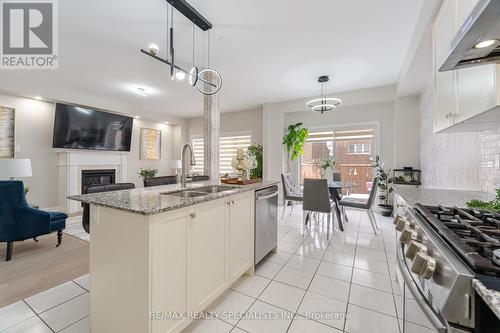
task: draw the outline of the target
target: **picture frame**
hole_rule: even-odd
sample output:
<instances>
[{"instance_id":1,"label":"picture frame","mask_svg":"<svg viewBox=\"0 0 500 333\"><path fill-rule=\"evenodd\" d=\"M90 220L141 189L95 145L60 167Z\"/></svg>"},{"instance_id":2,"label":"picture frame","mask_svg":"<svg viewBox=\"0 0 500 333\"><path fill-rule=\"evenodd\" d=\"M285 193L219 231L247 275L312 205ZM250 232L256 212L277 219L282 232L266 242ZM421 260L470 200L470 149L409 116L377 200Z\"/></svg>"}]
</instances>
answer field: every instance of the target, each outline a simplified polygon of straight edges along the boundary
<instances>
[{"instance_id":1,"label":"picture frame","mask_svg":"<svg viewBox=\"0 0 500 333\"><path fill-rule=\"evenodd\" d=\"M0 106L0 158L15 158L15 109L7 107Z\"/></svg>"},{"instance_id":2,"label":"picture frame","mask_svg":"<svg viewBox=\"0 0 500 333\"><path fill-rule=\"evenodd\" d=\"M161 147L162 131L160 130L148 128L141 128L140 135L140 160L161 160Z\"/></svg>"}]
</instances>

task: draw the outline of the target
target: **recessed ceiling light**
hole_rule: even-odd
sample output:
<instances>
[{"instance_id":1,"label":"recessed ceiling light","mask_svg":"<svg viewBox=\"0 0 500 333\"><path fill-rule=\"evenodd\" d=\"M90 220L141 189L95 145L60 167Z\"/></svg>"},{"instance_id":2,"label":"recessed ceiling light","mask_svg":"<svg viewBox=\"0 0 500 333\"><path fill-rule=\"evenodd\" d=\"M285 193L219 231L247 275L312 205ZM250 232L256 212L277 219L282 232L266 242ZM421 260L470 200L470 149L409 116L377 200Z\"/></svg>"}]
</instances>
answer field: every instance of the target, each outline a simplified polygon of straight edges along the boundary
<instances>
[{"instance_id":1,"label":"recessed ceiling light","mask_svg":"<svg viewBox=\"0 0 500 333\"><path fill-rule=\"evenodd\" d=\"M483 42L478 42L478 43L474 45L474 48L480 49L481 48L485 48L493 45L499 42L498 41L497 39L490 39L492 40L481 41Z\"/></svg>"},{"instance_id":2,"label":"recessed ceiling light","mask_svg":"<svg viewBox=\"0 0 500 333\"><path fill-rule=\"evenodd\" d=\"M141 96L145 97L149 95L148 94L144 88L140 87L139 87L136 89L136 93Z\"/></svg>"},{"instance_id":3,"label":"recessed ceiling light","mask_svg":"<svg viewBox=\"0 0 500 333\"><path fill-rule=\"evenodd\" d=\"M151 44L148 46L148 50L151 54L155 55L159 53L159 47L155 44Z\"/></svg>"},{"instance_id":4,"label":"recessed ceiling light","mask_svg":"<svg viewBox=\"0 0 500 333\"><path fill-rule=\"evenodd\" d=\"M185 73L182 71L177 71L175 75L177 80L183 81L186 77L186 73Z\"/></svg>"},{"instance_id":5,"label":"recessed ceiling light","mask_svg":"<svg viewBox=\"0 0 500 333\"><path fill-rule=\"evenodd\" d=\"M140 116L136 116L133 118L137 119L140 119Z\"/></svg>"},{"instance_id":6,"label":"recessed ceiling light","mask_svg":"<svg viewBox=\"0 0 500 333\"><path fill-rule=\"evenodd\" d=\"M170 122L166 121L163 123L168 125L169 123Z\"/></svg>"},{"instance_id":7,"label":"recessed ceiling light","mask_svg":"<svg viewBox=\"0 0 500 333\"><path fill-rule=\"evenodd\" d=\"M41 100L44 99L40 96L35 96L34 98L37 100Z\"/></svg>"}]
</instances>

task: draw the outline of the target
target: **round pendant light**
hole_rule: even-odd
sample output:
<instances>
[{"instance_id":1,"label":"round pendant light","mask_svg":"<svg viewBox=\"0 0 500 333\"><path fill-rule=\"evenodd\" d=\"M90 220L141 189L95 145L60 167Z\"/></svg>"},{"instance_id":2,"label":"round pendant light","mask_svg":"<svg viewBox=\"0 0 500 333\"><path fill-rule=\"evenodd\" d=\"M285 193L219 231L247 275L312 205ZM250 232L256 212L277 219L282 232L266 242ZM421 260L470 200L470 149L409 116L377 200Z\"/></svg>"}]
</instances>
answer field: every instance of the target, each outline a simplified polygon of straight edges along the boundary
<instances>
[{"instance_id":1,"label":"round pendant light","mask_svg":"<svg viewBox=\"0 0 500 333\"><path fill-rule=\"evenodd\" d=\"M217 93L221 89L222 85L222 77L219 72L214 69L210 68L205 68L200 71L198 75L198 79L196 83L195 83L197 88L202 94L207 95L213 95Z\"/></svg>"},{"instance_id":2,"label":"round pendant light","mask_svg":"<svg viewBox=\"0 0 500 333\"><path fill-rule=\"evenodd\" d=\"M341 103L342 105L342 100L338 98L327 97L326 93L325 86L329 81L329 76L326 75L318 77L318 81L321 86L320 97L310 100L305 105L314 112L318 112L322 113L332 111L337 108Z\"/></svg>"}]
</instances>

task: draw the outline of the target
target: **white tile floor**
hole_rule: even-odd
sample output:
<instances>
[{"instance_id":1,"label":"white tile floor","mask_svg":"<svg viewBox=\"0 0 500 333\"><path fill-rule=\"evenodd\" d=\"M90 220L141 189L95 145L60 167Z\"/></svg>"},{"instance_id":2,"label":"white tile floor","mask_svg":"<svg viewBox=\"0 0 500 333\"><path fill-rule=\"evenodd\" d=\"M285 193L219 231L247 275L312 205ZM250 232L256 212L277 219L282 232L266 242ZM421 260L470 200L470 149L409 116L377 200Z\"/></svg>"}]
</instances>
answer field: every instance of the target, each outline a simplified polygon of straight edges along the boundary
<instances>
[{"instance_id":1,"label":"white tile floor","mask_svg":"<svg viewBox=\"0 0 500 333\"><path fill-rule=\"evenodd\" d=\"M399 285L394 281L395 243L392 220L376 215L381 227L377 236L373 234L368 218L365 213L348 211L350 221L343 232L335 231L328 241L326 237L326 229L322 222L314 222L304 238L301 234L301 208L296 206L295 213L280 220L278 252L270 254L257 266L255 276L245 275L212 305L209 310L219 314L219 318L199 320L187 328L186 332L220 333L227 332L302 332L347 332L351 333L379 331L387 333L400 332L396 302L400 300ZM37 332L89 333L88 301L89 279L87 275L0 309L0 333ZM71 219L69 233L85 238L78 219ZM232 315L223 317L224 312Z\"/></svg>"}]
</instances>

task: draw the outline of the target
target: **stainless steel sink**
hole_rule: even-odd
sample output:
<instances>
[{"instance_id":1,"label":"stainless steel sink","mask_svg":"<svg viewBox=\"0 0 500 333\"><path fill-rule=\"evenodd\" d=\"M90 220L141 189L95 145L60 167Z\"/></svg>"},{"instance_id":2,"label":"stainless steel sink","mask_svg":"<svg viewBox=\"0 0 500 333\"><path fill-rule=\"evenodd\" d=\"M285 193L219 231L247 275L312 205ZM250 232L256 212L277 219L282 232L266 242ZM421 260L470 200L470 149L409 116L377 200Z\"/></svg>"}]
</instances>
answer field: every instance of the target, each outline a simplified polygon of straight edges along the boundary
<instances>
[{"instance_id":1,"label":"stainless steel sink","mask_svg":"<svg viewBox=\"0 0 500 333\"><path fill-rule=\"evenodd\" d=\"M233 190L235 189L235 187L220 185L212 185L210 186L206 186L193 189L191 190L198 192L203 192L209 194L214 193L218 193Z\"/></svg>"},{"instance_id":2,"label":"stainless steel sink","mask_svg":"<svg viewBox=\"0 0 500 333\"><path fill-rule=\"evenodd\" d=\"M182 191L170 192L164 192L159 194L170 196L174 196L186 199L188 198L192 198L196 197L205 196L209 194L204 192L199 192L192 190L180 190Z\"/></svg>"}]
</instances>

